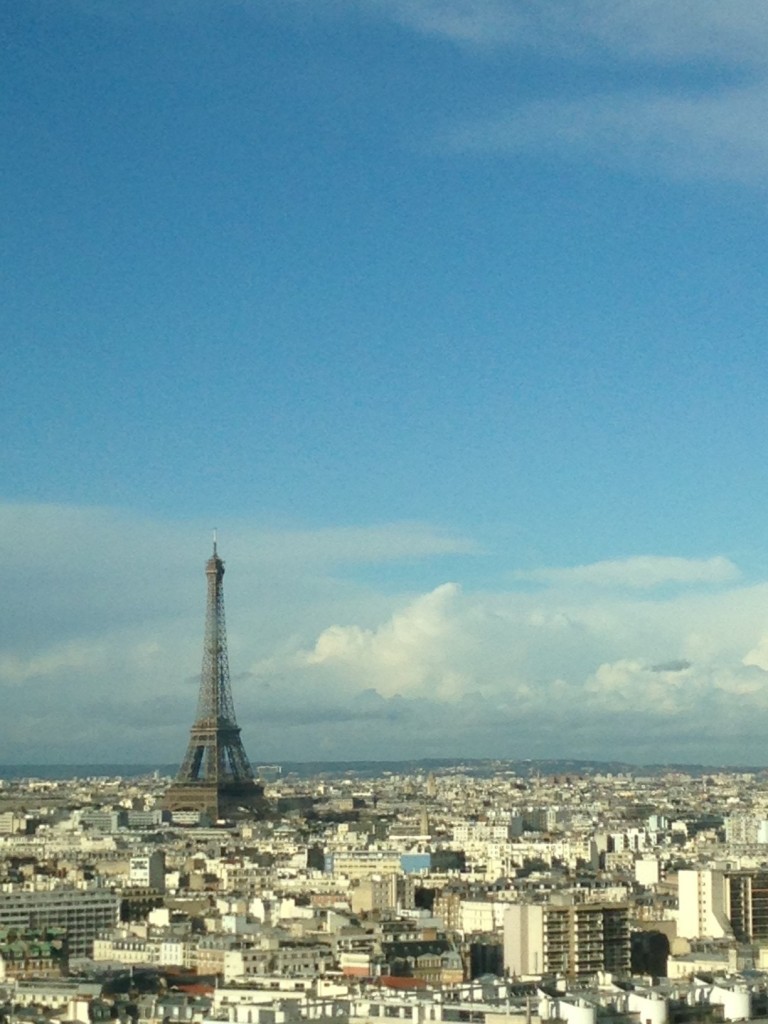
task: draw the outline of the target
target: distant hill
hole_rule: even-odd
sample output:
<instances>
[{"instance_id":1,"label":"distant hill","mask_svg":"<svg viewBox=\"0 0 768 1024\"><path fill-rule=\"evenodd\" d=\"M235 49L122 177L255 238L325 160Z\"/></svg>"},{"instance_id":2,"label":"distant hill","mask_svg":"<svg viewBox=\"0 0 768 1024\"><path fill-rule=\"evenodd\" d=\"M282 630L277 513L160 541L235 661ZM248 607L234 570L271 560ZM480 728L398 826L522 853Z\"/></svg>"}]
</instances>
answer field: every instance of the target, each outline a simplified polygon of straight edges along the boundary
<instances>
[{"instance_id":1,"label":"distant hill","mask_svg":"<svg viewBox=\"0 0 768 1024\"><path fill-rule=\"evenodd\" d=\"M724 771L759 774L768 772L765 767L758 767L688 764L665 764L635 765L624 762L577 759L510 760L498 759L427 758L423 759L383 761L337 761L277 762L284 777L290 775L304 778L314 776L373 778L387 774L408 775L432 772L454 772L484 777L506 772L524 777L535 775L557 776L606 774L659 775L675 772L698 776ZM137 778L157 774L163 777L173 777L179 768L176 764L84 764L34 764L0 765L0 779L11 781L26 778L50 780L64 780L76 778L113 777Z\"/></svg>"}]
</instances>

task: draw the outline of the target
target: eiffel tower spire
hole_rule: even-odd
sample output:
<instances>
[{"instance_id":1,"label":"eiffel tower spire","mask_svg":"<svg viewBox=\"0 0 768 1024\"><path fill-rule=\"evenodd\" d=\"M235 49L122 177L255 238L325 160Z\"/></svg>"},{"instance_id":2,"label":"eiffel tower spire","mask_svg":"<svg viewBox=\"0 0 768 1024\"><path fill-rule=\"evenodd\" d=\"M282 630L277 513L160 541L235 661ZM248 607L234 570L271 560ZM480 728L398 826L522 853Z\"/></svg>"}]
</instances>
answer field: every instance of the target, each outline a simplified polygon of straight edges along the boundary
<instances>
[{"instance_id":1,"label":"eiffel tower spire","mask_svg":"<svg viewBox=\"0 0 768 1024\"><path fill-rule=\"evenodd\" d=\"M236 722L230 680L223 593L224 561L218 556L216 534L214 530L213 552L206 564L207 604L201 677L196 718L191 728L189 743L175 782L166 793L164 806L173 811L201 811L215 818L236 811L263 812L266 806L262 787L255 782L253 772L240 737L240 730Z\"/></svg>"}]
</instances>

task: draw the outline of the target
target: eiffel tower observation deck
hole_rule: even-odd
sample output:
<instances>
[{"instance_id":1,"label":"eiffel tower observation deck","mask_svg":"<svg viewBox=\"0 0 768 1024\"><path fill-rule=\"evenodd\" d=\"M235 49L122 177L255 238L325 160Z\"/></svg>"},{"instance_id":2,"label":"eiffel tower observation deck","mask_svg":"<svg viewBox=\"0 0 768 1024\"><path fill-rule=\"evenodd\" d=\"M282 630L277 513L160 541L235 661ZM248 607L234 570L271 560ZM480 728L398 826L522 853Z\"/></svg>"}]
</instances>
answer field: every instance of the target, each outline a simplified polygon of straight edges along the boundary
<instances>
[{"instance_id":1,"label":"eiffel tower observation deck","mask_svg":"<svg viewBox=\"0 0 768 1024\"><path fill-rule=\"evenodd\" d=\"M189 744L175 781L166 792L163 804L167 810L201 812L214 820L225 817L262 816L267 809L263 788L256 780L242 742L236 721L230 681L223 594L224 561L218 556L215 534L212 557L206 562L207 605L202 668L196 719L190 730Z\"/></svg>"}]
</instances>

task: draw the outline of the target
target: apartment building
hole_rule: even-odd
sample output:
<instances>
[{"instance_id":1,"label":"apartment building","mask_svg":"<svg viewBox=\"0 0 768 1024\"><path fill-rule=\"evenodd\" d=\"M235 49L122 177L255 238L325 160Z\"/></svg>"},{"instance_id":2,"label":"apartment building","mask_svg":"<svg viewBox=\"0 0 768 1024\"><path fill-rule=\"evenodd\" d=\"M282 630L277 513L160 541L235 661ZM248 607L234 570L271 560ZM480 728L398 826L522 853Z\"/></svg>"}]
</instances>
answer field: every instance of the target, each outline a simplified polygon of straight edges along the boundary
<instances>
[{"instance_id":1,"label":"apartment building","mask_svg":"<svg viewBox=\"0 0 768 1024\"><path fill-rule=\"evenodd\" d=\"M165 891L165 853L159 849L150 853L132 856L129 865L129 886L134 887L148 889L161 893Z\"/></svg>"},{"instance_id":2,"label":"apartment building","mask_svg":"<svg viewBox=\"0 0 768 1024\"><path fill-rule=\"evenodd\" d=\"M742 942L758 942L768 940L768 871L756 869L752 870L724 871L708 869L692 869L678 871L678 935L687 938L714 938L733 937Z\"/></svg>"},{"instance_id":3,"label":"apartment building","mask_svg":"<svg viewBox=\"0 0 768 1024\"><path fill-rule=\"evenodd\" d=\"M352 881L376 874L382 875L396 873L401 873L401 855L398 851L386 850L357 850L337 852L332 855L332 870L335 877L342 876Z\"/></svg>"},{"instance_id":4,"label":"apartment building","mask_svg":"<svg viewBox=\"0 0 768 1024\"><path fill-rule=\"evenodd\" d=\"M56 889L48 892L16 892L4 893L0 902L0 926L20 926L27 929L61 928L66 931L70 958L92 956L93 943L99 933L113 928L118 924L120 903L119 896L107 890Z\"/></svg>"},{"instance_id":5,"label":"apartment building","mask_svg":"<svg viewBox=\"0 0 768 1024\"><path fill-rule=\"evenodd\" d=\"M412 909L414 905L414 884L412 879L400 874L393 873L384 875L374 875L359 879L350 891L350 903L354 913L370 913L374 911L394 911L398 909Z\"/></svg>"},{"instance_id":6,"label":"apartment building","mask_svg":"<svg viewBox=\"0 0 768 1024\"><path fill-rule=\"evenodd\" d=\"M504 966L511 974L520 977L560 974L573 978L589 977L602 970L617 973L628 973L630 962L630 945L628 921L628 908L626 904L573 903L550 904L512 904L507 907L504 918Z\"/></svg>"}]
</instances>

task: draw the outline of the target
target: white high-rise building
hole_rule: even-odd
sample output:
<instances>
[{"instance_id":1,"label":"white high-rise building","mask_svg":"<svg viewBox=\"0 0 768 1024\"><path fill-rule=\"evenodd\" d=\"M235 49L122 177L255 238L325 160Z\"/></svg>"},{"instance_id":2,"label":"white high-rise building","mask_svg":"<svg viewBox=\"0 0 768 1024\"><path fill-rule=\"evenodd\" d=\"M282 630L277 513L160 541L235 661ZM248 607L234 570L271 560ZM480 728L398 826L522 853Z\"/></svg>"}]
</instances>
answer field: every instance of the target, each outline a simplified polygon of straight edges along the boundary
<instances>
[{"instance_id":1,"label":"white high-rise building","mask_svg":"<svg viewBox=\"0 0 768 1024\"><path fill-rule=\"evenodd\" d=\"M725 874L721 871L706 869L687 869L678 871L678 936L685 938L722 938L731 935L731 928L727 913Z\"/></svg>"},{"instance_id":2,"label":"white high-rise building","mask_svg":"<svg viewBox=\"0 0 768 1024\"><path fill-rule=\"evenodd\" d=\"M130 887L150 889L160 893L165 892L165 855L163 851L157 850L149 854L135 855L130 860L129 881Z\"/></svg>"},{"instance_id":3,"label":"white high-rise building","mask_svg":"<svg viewBox=\"0 0 768 1024\"><path fill-rule=\"evenodd\" d=\"M749 815L739 814L726 817L724 821L726 842L735 845L744 845L763 844L768 841L768 821Z\"/></svg>"},{"instance_id":4,"label":"white high-rise building","mask_svg":"<svg viewBox=\"0 0 768 1024\"><path fill-rule=\"evenodd\" d=\"M642 857L635 861L635 878L638 883L647 886L652 886L658 884L660 880L660 866L657 857Z\"/></svg>"}]
</instances>

